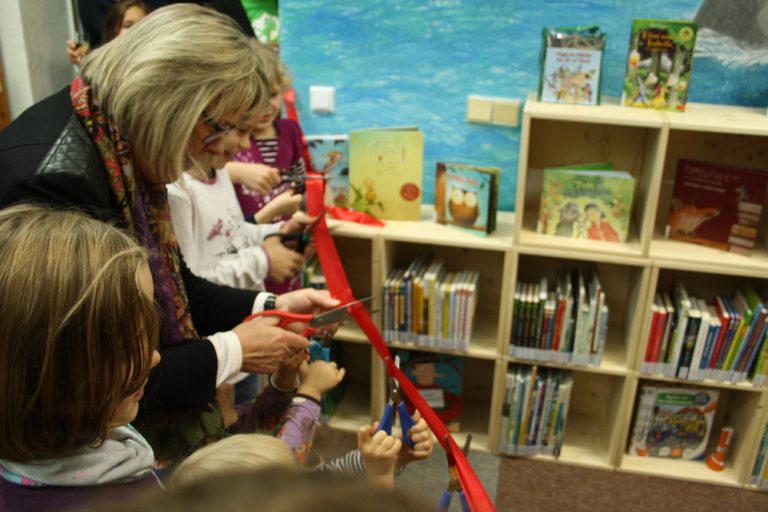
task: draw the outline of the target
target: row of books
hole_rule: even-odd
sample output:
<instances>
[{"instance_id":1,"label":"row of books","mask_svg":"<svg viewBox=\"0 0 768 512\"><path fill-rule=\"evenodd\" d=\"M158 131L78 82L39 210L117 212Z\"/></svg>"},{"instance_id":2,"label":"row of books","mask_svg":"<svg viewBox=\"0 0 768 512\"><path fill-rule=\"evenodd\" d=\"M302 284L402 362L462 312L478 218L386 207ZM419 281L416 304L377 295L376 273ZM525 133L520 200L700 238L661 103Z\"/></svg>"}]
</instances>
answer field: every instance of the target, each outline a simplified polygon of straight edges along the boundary
<instances>
[{"instance_id":1,"label":"row of books","mask_svg":"<svg viewBox=\"0 0 768 512\"><path fill-rule=\"evenodd\" d=\"M428 347L468 351L478 299L479 271L472 270L449 271L442 260L432 261L431 254L426 253L416 259L405 269L392 269L383 286L384 302L382 328L385 341L412 342Z\"/></svg>"},{"instance_id":2,"label":"row of books","mask_svg":"<svg viewBox=\"0 0 768 512\"><path fill-rule=\"evenodd\" d=\"M641 365L641 372L651 374L661 374L682 379L697 380L706 379L739 383L751 376L754 386L764 386L768 370L768 309L755 290L749 285L738 287L731 296L717 294L709 305L702 299L691 296L682 282L674 282L672 293L662 292L656 294L651 313L651 322L644 359Z\"/></svg>"},{"instance_id":3,"label":"row of books","mask_svg":"<svg viewBox=\"0 0 768 512\"><path fill-rule=\"evenodd\" d=\"M653 383L648 383L642 386L635 414L629 451L631 455L692 460L703 460L718 402L719 394L718 390L663 386Z\"/></svg>"},{"instance_id":4,"label":"row of books","mask_svg":"<svg viewBox=\"0 0 768 512\"><path fill-rule=\"evenodd\" d=\"M607 334L608 316L609 310L602 284L595 266L591 266L586 272L581 268L565 266L558 271L554 290L550 290L547 278L543 278L537 283L518 282L515 291L510 355L517 358L568 363L585 366L600 364Z\"/></svg>"},{"instance_id":5,"label":"row of books","mask_svg":"<svg viewBox=\"0 0 768 512\"><path fill-rule=\"evenodd\" d=\"M768 424L766 424L763 433L756 460L751 475L751 484L762 489L768 489Z\"/></svg>"},{"instance_id":6,"label":"row of books","mask_svg":"<svg viewBox=\"0 0 768 512\"><path fill-rule=\"evenodd\" d=\"M513 365L507 374L500 432L499 452L512 455L534 455L539 454L559 456L563 440L573 381L572 374L568 371L544 367Z\"/></svg>"}]
</instances>

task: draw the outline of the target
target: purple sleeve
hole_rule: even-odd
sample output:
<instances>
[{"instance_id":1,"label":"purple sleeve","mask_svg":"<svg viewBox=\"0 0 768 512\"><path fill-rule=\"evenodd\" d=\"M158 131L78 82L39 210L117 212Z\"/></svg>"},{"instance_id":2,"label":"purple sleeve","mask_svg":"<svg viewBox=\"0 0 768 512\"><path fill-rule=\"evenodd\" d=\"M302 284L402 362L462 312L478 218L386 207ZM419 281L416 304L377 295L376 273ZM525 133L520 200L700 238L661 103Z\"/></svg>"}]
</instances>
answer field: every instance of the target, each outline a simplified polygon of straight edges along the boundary
<instances>
[{"instance_id":1,"label":"purple sleeve","mask_svg":"<svg viewBox=\"0 0 768 512\"><path fill-rule=\"evenodd\" d=\"M235 406L239 416L238 421L234 429L236 433L250 433L260 430L264 430L275 431L278 427L289 408L294 393L286 393L278 391L270 383L264 389L253 401L239 404Z\"/></svg>"},{"instance_id":2,"label":"purple sleeve","mask_svg":"<svg viewBox=\"0 0 768 512\"><path fill-rule=\"evenodd\" d=\"M301 395L297 395L292 401L284 418L277 430L277 437L283 440L291 447L300 465L305 463L311 448L320 413L320 404L312 398Z\"/></svg>"}]
</instances>

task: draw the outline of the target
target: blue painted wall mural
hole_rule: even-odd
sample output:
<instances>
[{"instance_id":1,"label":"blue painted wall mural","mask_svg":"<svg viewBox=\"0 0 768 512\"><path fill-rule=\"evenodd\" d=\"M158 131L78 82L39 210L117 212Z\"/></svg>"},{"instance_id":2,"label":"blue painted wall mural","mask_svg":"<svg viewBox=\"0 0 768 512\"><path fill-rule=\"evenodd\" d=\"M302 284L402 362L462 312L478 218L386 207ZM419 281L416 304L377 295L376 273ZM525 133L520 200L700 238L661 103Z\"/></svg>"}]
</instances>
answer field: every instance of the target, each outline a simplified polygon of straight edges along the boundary
<instances>
[{"instance_id":1,"label":"blue painted wall mural","mask_svg":"<svg viewBox=\"0 0 768 512\"><path fill-rule=\"evenodd\" d=\"M542 27L598 24L608 36L604 59L602 95L620 97L632 18L698 19L701 24L688 101L765 107L768 103L768 42L758 20L768 17L768 0L642 0L571 1L567 0L395 0L283 0L280 4L282 56L293 75L301 123L307 134L347 133L358 128L415 125L425 133L423 196L425 204L433 201L435 162L445 160L500 166L503 172L500 200L501 209L513 211L520 138L520 129L466 123L467 96L472 94L524 100L537 87ZM309 85L336 87L336 112L322 115L309 112Z\"/></svg>"}]
</instances>

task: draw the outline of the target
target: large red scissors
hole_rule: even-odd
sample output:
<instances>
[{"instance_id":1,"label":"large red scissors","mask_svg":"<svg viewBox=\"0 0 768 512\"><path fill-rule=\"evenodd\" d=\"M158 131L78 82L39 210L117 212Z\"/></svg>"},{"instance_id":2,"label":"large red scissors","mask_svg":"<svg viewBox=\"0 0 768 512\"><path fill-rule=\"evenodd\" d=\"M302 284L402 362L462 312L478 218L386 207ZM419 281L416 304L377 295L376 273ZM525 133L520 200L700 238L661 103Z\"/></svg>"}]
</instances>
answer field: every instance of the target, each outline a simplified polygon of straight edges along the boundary
<instances>
[{"instance_id":1,"label":"large red scissors","mask_svg":"<svg viewBox=\"0 0 768 512\"><path fill-rule=\"evenodd\" d=\"M365 298L353 301L316 315L305 313L296 313L280 310L268 310L253 314L247 317L244 321L248 321L257 317L266 316L273 316L279 318L278 327L284 328L290 324L295 323L301 323L307 326L301 336L308 337L316 333L317 330L325 326L338 323L351 317L349 312L349 308L371 301L374 296L370 296Z\"/></svg>"}]
</instances>

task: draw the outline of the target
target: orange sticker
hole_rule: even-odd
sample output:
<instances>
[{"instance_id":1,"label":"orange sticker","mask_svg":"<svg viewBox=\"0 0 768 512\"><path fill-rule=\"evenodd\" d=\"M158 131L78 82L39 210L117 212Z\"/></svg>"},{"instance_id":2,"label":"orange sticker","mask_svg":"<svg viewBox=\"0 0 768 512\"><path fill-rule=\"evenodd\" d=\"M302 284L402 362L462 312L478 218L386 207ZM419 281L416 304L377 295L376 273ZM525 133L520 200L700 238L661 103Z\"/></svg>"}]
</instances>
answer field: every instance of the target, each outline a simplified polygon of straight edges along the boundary
<instances>
[{"instance_id":1,"label":"orange sticker","mask_svg":"<svg viewBox=\"0 0 768 512\"><path fill-rule=\"evenodd\" d=\"M420 189L416 184L412 183L406 183L401 186L400 193L402 198L407 201L413 201L419 198L420 193Z\"/></svg>"}]
</instances>

